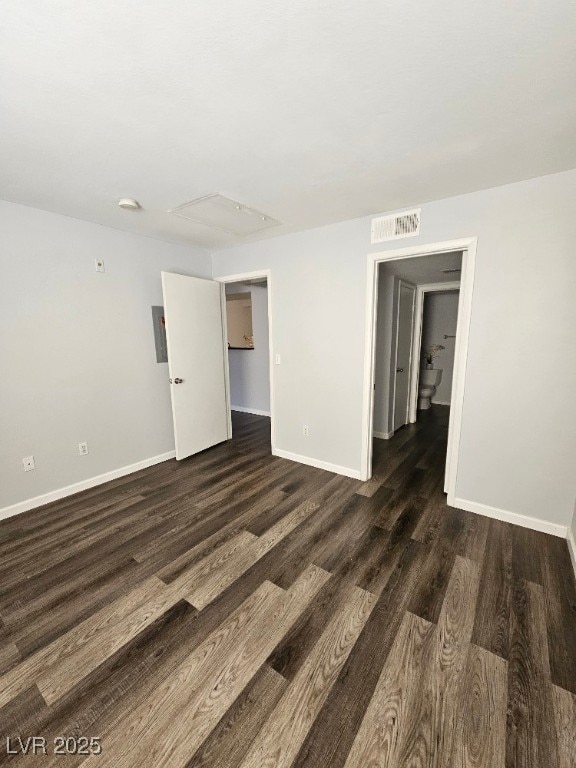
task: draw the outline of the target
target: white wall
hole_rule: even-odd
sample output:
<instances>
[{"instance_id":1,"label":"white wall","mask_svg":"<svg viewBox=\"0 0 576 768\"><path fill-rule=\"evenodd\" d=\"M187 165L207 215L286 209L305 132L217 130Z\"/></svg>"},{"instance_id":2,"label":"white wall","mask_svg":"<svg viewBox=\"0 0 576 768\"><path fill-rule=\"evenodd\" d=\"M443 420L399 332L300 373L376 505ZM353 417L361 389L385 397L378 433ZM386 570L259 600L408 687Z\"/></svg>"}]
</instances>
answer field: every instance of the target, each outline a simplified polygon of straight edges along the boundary
<instances>
[{"instance_id":1,"label":"white wall","mask_svg":"<svg viewBox=\"0 0 576 768\"><path fill-rule=\"evenodd\" d=\"M572 404L576 357L573 353L576 319L576 218L574 214L576 170L422 205L421 234L416 238L402 241L402 246L479 236L456 495L461 499L567 527L573 512L576 433ZM275 367L276 441L278 448L356 472L360 470L365 329L367 252L398 248L398 242L370 247L370 218L366 217L313 230L236 247L212 255L215 276L271 268L274 282L273 330L275 351L282 354L282 365ZM311 427L308 438L301 433L304 422Z\"/></svg>"},{"instance_id":2,"label":"white wall","mask_svg":"<svg viewBox=\"0 0 576 768\"><path fill-rule=\"evenodd\" d=\"M422 351L432 344L438 344L445 347L434 360L434 367L443 371L441 381L431 402L447 405L451 405L451 396L454 362L455 338L444 339L444 334L454 336L456 332L459 295L458 291L442 292L426 293L424 299L422 338Z\"/></svg>"},{"instance_id":3,"label":"white wall","mask_svg":"<svg viewBox=\"0 0 576 768\"><path fill-rule=\"evenodd\" d=\"M18 205L0 202L0 340L2 373L0 380L0 509L13 504L170 451L174 448L167 363L156 363L150 305L162 305L160 270L210 277L210 256L204 251L178 246ZM24 473L22 457L34 455L37 469ZM78 442L88 441L90 454L83 457L78 456ZM104 258L106 273L95 273L94 258Z\"/></svg>"},{"instance_id":4,"label":"white wall","mask_svg":"<svg viewBox=\"0 0 576 768\"><path fill-rule=\"evenodd\" d=\"M226 293L241 292L250 292L252 299L252 323L254 342L254 350L242 350L232 349L228 350L232 408L270 414L269 359L268 296L267 286L261 285L250 285L239 283L233 283L226 286Z\"/></svg>"}]
</instances>

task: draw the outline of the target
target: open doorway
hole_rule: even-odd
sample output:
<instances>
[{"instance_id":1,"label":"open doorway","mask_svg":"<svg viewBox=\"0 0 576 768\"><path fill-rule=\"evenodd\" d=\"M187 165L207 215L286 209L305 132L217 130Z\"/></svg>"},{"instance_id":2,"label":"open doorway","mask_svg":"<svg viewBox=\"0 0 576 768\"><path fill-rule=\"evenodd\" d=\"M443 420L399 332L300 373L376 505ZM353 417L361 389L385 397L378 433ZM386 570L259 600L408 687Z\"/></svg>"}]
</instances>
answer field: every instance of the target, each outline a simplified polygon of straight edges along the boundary
<instances>
[{"instance_id":1,"label":"open doorway","mask_svg":"<svg viewBox=\"0 0 576 768\"><path fill-rule=\"evenodd\" d=\"M410 392L409 422L413 423L417 421L418 417L435 405L450 407L452 403L452 390L460 288L459 280L417 286L413 332L413 341L416 352L412 366L412 376ZM450 273L459 273L461 269L452 267Z\"/></svg>"},{"instance_id":2,"label":"open doorway","mask_svg":"<svg viewBox=\"0 0 576 768\"><path fill-rule=\"evenodd\" d=\"M270 359L271 280L268 271L261 273L243 274L215 280L204 279L168 272L161 272L171 400L173 418L176 459L182 460L232 438L234 425L230 405L234 407L236 426L240 414L262 422L254 428L246 424L235 446L269 453L274 446L273 392ZM228 346L236 346L241 354L253 355L258 347L268 363L268 387L266 381L266 364L260 374L260 393L264 398L264 408L247 406L230 399L229 357L232 353ZM249 295L250 320L234 344L228 344L226 297L226 285L231 296L243 291ZM234 395L241 399L254 396L255 387L247 386L242 363L236 366L233 361L232 379ZM264 289L263 301L258 296L256 326L252 329L251 308L253 285ZM240 315L247 315L235 297L236 309L240 309ZM260 411L269 415L255 415L251 410Z\"/></svg>"},{"instance_id":3,"label":"open doorway","mask_svg":"<svg viewBox=\"0 0 576 768\"><path fill-rule=\"evenodd\" d=\"M373 425L375 438L388 439L401 428L418 420L418 414L430 409L432 404L450 405L453 371L462 252L451 252L418 259L410 258L381 263L378 267L378 288L376 318L374 401Z\"/></svg>"},{"instance_id":4,"label":"open doorway","mask_svg":"<svg viewBox=\"0 0 576 768\"><path fill-rule=\"evenodd\" d=\"M425 423L430 431L436 421L447 432L446 463L444 489L454 498L471 299L475 250L475 239L430 245L369 255L368 286L366 391L363 466L363 479L372 476L372 459L374 442L377 456L385 453L377 447L384 440L408 441Z\"/></svg>"},{"instance_id":5,"label":"open doorway","mask_svg":"<svg viewBox=\"0 0 576 768\"><path fill-rule=\"evenodd\" d=\"M231 414L232 434L261 435L266 433L266 449L268 453L274 444L273 435L273 404L271 349L271 277L267 272L229 276L217 279L224 284L225 323L228 352L229 400Z\"/></svg>"}]
</instances>

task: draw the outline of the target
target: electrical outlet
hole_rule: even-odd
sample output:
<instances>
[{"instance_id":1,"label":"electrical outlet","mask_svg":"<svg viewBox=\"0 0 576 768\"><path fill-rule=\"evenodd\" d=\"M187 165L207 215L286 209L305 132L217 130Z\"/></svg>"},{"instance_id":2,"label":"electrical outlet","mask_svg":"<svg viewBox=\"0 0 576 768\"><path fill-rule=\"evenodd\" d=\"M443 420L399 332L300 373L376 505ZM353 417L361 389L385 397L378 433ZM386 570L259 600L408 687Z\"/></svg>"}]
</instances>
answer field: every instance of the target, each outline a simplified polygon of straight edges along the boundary
<instances>
[{"instance_id":1,"label":"electrical outlet","mask_svg":"<svg viewBox=\"0 0 576 768\"><path fill-rule=\"evenodd\" d=\"M87 442L83 442L78 444L79 455L83 456L88 454L89 452L88 447L88 443Z\"/></svg>"},{"instance_id":2,"label":"electrical outlet","mask_svg":"<svg viewBox=\"0 0 576 768\"><path fill-rule=\"evenodd\" d=\"M95 260L95 270L98 272L105 272L105 267L103 259L97 258Z\"/></svg>"},{"instance_id":3,"label":"electrical outlet","mask_svg":"<svg viewBox=\"0 0 576 768\"><path fill-rule=\"evenodd\" d=\"M304 436L308 436L309 434L309 429L308 425L303 425L303 434Z\"/></svg>"},{"instance_id":4,"label":"electrical outlet","mask_svg":"<svg viewBox=\"0 0 576 768\"><path fill-rule=\"evenodd\" d=\"M28 472L35 469L35 464L34 457L32 456L27 456L29 457L25 457L21 460L23 461L24 471Z\"/></svg>"}]
</instances>

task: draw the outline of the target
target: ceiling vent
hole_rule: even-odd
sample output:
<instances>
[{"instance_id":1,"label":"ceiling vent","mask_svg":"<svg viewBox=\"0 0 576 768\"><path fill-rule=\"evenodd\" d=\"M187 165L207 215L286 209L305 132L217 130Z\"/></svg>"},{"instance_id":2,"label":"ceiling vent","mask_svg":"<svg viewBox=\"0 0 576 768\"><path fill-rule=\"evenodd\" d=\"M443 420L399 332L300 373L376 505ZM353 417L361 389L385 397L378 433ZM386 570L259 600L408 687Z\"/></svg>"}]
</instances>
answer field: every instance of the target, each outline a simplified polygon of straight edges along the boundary
<instances>
[{"instance_id":1,"label":"ceiling vent","mask_svg":"<svg viewBox=\"0 0 576 768\"><path fill-rule=\"evenodd\" d=\"M235 235L243 236L252 234L268 228L278 226L280 222L260 212L250 208L238 202L219 194L214 194L189 202L168 212L182 218Z\"/></svg>"},{"instance_id":2,"label":"ceiling vent","mask_svg":"<svg viewBox=\"0 0 576 768\"><path fill-rule=\"evenodd\" d=\"M372 219L371 232L371 243L377 243L409 237L418 236L420 229L420 221L421 209L414 209L396 214L376 218Z\"/></svg>"}]
</instances>

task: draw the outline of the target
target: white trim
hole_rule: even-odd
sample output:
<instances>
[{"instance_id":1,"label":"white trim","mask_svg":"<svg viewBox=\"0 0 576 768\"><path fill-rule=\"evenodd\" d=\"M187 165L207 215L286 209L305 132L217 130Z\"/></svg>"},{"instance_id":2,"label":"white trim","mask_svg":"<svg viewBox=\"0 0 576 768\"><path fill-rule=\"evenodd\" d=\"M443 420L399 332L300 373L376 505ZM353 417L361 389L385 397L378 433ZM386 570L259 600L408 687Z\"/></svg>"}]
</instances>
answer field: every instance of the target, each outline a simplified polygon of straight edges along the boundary
<instances>
[{"instance_id":1,"label":"white trim","mask_svg":"<svg viewBox=\"0 0 576 768\"><path fill-rule=\"evenodd\" d=\"M362 414L361 479L366 480L370 478L372 473L372 448L374 393L374 373L378 263L412 257L418 257L459 250L463 251L458 316L458 329L455 347L455 357L453 377L452 404L450 411L446 473L448 501L451 505L455 495L465 382L466 366L477 238L472 237L461 239L427 244L368 254L367 261L366 314L364 378L364 392Z\"/></svg>"},{"instance_id":2,"label":"white trim","mask_svg":"<svg viewBox=\"0 0 576 768\"><path fill-rule=\"evenodd\" d=\"M540 519L527 516L517 513L493 507L480 503L458 498L456 498L448 503L454 507L512 524L564 538L567 536L567 527Z\"/></svg>"},{"instance_id":3,"label":"white trim","mask_svg":"<svg viewBox=\"0 0 576 768\"><path fill-rule=\"evenodd\" d=\"M228 339L227 341L227 310L225 288L224 284L220 284L220 291L221 319L222 333L223 355L225 383L225 394L227 417L227 438L229 441L232 437L231 402L231 394L229 370Z\"/></svg>"},{"instance_id":4,"label":"white trim","mask_svg":"<svg viewBox=\"0 0 576 768\"><path fill-rule=\"evenodd\" d=\"M576 541L570 527L568 527L567 534L567 538L568 548L574 572L576 578Z\"/></svg>"},{"instance_id":5,"label":"white trim","mask_svg":"<svg viewBox=\"0 0 576 768\"><path fill-rule=\"evenodd\" d=\"M391 356L393 364L390 370L393 384L391 389L392 399L391 403L392 407L388 407L388 413L391 413L391 425L394 431L409 423L410 403L410 398L412 390L413 359L414 355L414 333L415 311L416 295L417 287L413 284L399 278L395 289L397 292L395 329L394 350ZM398 344L400 319L401 296L403 287L407 288L412 291L412 298L410 344L408 368L408 394L406 408L402 423L396 426L396 408L398 353Z\"/></svg>"},{"instance_id":6,"label":"white trim","mask_svg":"<svg viewBox=\"0 0 576 768\"><path fill-rule=\"evenodd\" d=\"M355 479L362 479L360 471L337 465L310 457L304 456L280 449L275 449L271 452L276 456L292 461L311 466L337 474L346 476Z\"/></svg>"},{"instance_id":7,"label":"white trim","mask_svg":"<svg viewBox=\"0 0 576 768\"><path fill-rule=\"evenodd\" d=\"M420 353L422 344L423 316L425 294L431 292L460 290L460 281L456 282L432 283L417 286L416 299L415 319L413 327L413 344L415 349ZM411 388L409 402L409 422L414 424L417 420L418 391L420 370L421 354L416 354L413 358L412 363L412 369ZM439 403L438 404L448 405L451 403Z\"/></svg>"},{"instance_id":8,"label":"white trim","mask_svg":"<svg viewBox=\"0 0 576 768\"><path fill-rule=\"evenodd\" d=\"M394 434L394 431L389 432L385 432L373 431L373 437L387 440L391 438Z\"/></svg>"},{"instance_id":9,"label":"white trim","mask_svg":"<svg viewBox=\"0 0 576 768\"><path fill-rule=\"evenodd\" d=\"M261 415L269 415L271 420L271 446L273 456L276 442L275 435L275 401L274 378L273 329L272 294L272 274L270 269L263 269L255 271L215 277L213 279L224 284L238 282L243 282L250 280L261 278L266 278L267 282L268 314L269 368L270 404L270 413Z\"/></svg>"},{"instance_id":10,"label":"white trim","mask_svg":"<svg viewBox=\"0 0 576 768\"><path fill-rule=\"evenodd\" d=\"M173 450L105 473L41 495L26 500L4 508L0 509L0 519L4 519L64 498L148 467L175 458L176 454Z\"/></svg>"},{"instance_id":11,"label":"white trim","mask_svg":"<svg viewBox=\"0 0 576 768\"><path fill-rule=\"evenodd\" d=\"M243 407L231 405L230 407L232 411L234 411L256 415L270 417L270 411L266 411L252 408Z\"/></svg>"}]
</instances>

